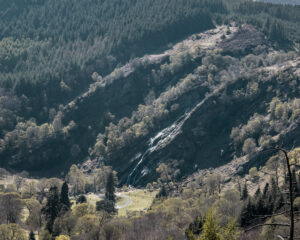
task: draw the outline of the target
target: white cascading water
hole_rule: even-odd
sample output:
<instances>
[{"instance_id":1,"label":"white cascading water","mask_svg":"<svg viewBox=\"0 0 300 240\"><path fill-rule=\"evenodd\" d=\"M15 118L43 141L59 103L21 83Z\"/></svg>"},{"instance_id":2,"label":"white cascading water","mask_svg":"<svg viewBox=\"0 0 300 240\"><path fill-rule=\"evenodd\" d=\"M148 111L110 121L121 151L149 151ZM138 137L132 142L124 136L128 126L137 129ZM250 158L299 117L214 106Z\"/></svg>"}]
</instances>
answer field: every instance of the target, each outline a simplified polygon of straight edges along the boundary
<instances>
[{"instance_id":1,"label":"white cascading water","mask_svg":"<svg viewBox=\"0 0 300 240\"><path fill-rule=\"evenodd\" d=\"M134 174L138 168L143 162L146 156L147 156L158 149L158 144L164 139L175 129L177 124L185 117L186 113L179 118L170 126L157 133L156 136L150 139L148 146L146 150L142 155L140 154L136 155L136 157L132 160L134 161L138 159L140 159L137 164L128 176L126 184L135 184L136 180L136 176L134 176L134 178L132 182L131 183L131 179Z\"/></svg>"},{"instance_id":2,"label":"white cascading water","mask_svg":"<svg viewBox=\"0 0 300 240\"><path fill-rule=\"evenodd\" d=\"M133 185L137 182L136 178L137 176L136 172L140 165L144 162L145 158L154 152L162 149L173 141L178 134L180 134L182 126L184 125L186 121L190 118L192 114L198 110L208 99L218 93L226 87L228 82L227 83L223 83L217 88L210 93L205 96L205 98L189 111L182 115L170 126L164 129L158 133L155 137L151 138L149 142L148 147L144 153L135 159L133 160L139 159L138 163L130 173L128 176L126 184L128 185L132 184ZM144 175L148 172L149 171L144 171ZM132 177L135 173L135 175L132 181ZM143 176L143 175L141 176L140 176L138 180Z\"/></svg>"}]
</instances>

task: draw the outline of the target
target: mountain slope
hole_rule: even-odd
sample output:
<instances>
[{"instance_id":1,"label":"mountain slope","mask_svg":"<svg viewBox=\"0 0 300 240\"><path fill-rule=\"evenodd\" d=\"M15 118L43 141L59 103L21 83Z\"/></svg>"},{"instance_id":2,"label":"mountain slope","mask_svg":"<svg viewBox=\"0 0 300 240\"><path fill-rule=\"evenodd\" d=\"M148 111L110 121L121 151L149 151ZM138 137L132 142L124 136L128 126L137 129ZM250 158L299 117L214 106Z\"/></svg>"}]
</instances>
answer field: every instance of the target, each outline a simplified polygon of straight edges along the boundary
<instances>
[{"instance_id":1,"label":"mountain slope","mask_svg":"<svg viewBox=\"0 0 300 240\"><path fill-rule=\"evenodd\" d=\"M185 176L201 168L216 167L231 161L234 155L244 155L242 148L246 138L241 139L241 143L237 144L232 132L236 126L246 124L258 114L267 114L269 104L274 97L284 98L287 93L290 100L300 97L294 88L299 82L299 59L295 53L286 53L274 50L264 41L260 32L250 25L244 25L240 28L222 26L204 33L193 35L164 52L156 55L149 55L135 59L103 78L94 73L95 81L88 90L60 109L59 113L55 116L50 128L56 129L53 134L34 148L23 149L13 157L19 161L11 162L12 166L30 170L38 169L39 173L43 172L43 166L49 172L49 163L56 163L52 170L68 167L76 159L80 160L87 157L88 150L93 164L84 164L87 172L96 164L102 163L113 166L118 172L121 182L134 185L142 184L155 179L156 174L155 170L162 161L173 166L180 171L180 176ZM266 135L265 131L270 131L266 128L260 133L255 133L255 145L261 146L260 137ZM289 140L279 140L289 145L297 143L297 128L292 131L296 134ZM283 76L287 76L287 86L280 83ZM270 136L282 132L280 128L270 132ZM41 132L46 126L40 125L37 131ZM28 160L24 166L26 156L32 160L32 166ZM39 164L37 158L44 159ZM56 148L59 141L61 148ZM51 157L45 159L45 154ZM300 107L296 105L296 111ZM252 137L250 133L246 136ZM294 122L299 118L295 117ZM66 161L62 157L70 160Z\"/></svg>"},{"instance_id":2,"label":"mountain slope","mask_svg":"<svg viewBox=\"0 0 300 240\"><path fill-rule=\"evenodd\" d=\"M49 32L37 31L23 39L18 31L2 31L2 45L5 49L1 64L3 77L0 102L0 165L16 171L28 170L32 175L51 176L66 172L72 164L79 163L87 171L92 171L95 165L111 165L118 172L121 183L143 185L157 178L156 168L164 162L179 179L200 169L220 166L233 160L276 144L290 146L297 145L298 127L291 127L290 138L283 137L285 129L298 124L299 113L299 75L298 32L293 30L299 20L296 7L236 1L233 9L219 1L188 2L186 13L179 11L174 20L171 16L176 12L175 4L184 2L172 0L166 21L161 28L157 25L123 45L113 44L108 52L103 53L97 39L101 34L96 28L87 30L90 36L82 40L76 31L66 32L65 40L49 25ZM74 50L85 62L71 68L64 67L56 73L54 65L50 64L51 72L56 78L46 77L42 72L37 71L35 81L26 81L26 63L35 68L34 62L39 61L43 64L54 57L50 53L61 43L56 53L72 66ZM22 29L22 23L14 19L14 11L25 14L18 4L12 2L3 12L9 30L15 25ZM134 1L120 6L120 12L133 5L135 14L142 7L143 16L149 17L159 7L149 4L149 10ZM33 15L43 12L49 1L34 2L36 9L30 8ZM160 33L168 34L177 25L181 30L185 26L192 27L165 38ZM135 22L131 22L122 34L139 29ZM118 35L115 27L106 32L113 42ZM86 9L102 5L97 1L90 1ZM102 57L112 60L112 64L99 64ZM56 2L49 14L54 14L55 6L63 6L66 2ZM249 165L264 163L249 157ZM30 58L40 49L42 55L35 60ZM58 41L50 47L48 40L51 36ZM145 48L133 49L140 44L145 44ZM202 9L210 9L205 15ZM147 23L143 24L142 29L146 29ZM160 45L156 45L155 35ZM82 20L85 27L87 19ZM10 79L12 84L4 83ZM217 25L218 21L226 24ZM279 8L282 14L276 13ZM59 23L64 19L57 18ZM45 77L46 85L42 83Z\"/></svg>"}]
</instances>

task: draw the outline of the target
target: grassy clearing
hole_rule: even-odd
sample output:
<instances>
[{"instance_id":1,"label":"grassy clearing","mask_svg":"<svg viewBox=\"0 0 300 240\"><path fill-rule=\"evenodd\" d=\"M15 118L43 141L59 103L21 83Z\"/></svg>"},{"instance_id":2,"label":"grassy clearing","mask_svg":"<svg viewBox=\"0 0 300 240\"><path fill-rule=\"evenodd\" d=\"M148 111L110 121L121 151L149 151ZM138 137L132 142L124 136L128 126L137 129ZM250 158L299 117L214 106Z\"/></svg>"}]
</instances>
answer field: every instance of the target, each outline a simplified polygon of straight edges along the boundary
<instances>
[{"instance_id":1,"label":"grassy clearing","mask_svg":"<svg viewBox=\"0 0 300 240\"><path fill-rule=\"evenodd\" d=\"M120 209L119 208L118 215L121 216L127 216L128 213L138 211L146 211L151 205L154 198L157 193L157 191L149 192L151 191L143 190L135 190L127 193L125 192L120 195L125 195L129 196L131 201L130 205L124 208ZM121 199L124 199L124 203L125 203L125 199L123 198ZM121 203L117 203L120 204L121 206Z\"/></svg>"},{"instance_id":2,"label":"grassy clearing","mask_svg":"<svg viewBox=\"0 0 300 240\"><path fill-rule=\"evenodd\" d=\"M120 205L121 206L125 204L126 203L126 199L124 197L120 196L118 196L117 199L117 205Z\"/></svg>"},{"instance_id":3,"label":"grassy clearing","mask_svg":"<svg viewBox=\"0 0 300 240\"><path fill-rule=\"evenodd\" d=\"M149 192L151 191L141 189L137 189L129 192L118 192L117 197L117 205L124 205L126 202L126 198L125 200L124 196L129 196L130 198L130 202L129 206L126 207L118 210L118 215L121 216L126 216L131 213L134 212L145 211L151 206L152 202L155 197L157 193L157 191ZM103 200L104 195L87 194L89 195L85 195L89 204L95 208L96 206L96 202L101 200L102 198ZM73 208L77 205L73 199L72 203L73 202L72 208Z\"/></svg>"}]
</instances>

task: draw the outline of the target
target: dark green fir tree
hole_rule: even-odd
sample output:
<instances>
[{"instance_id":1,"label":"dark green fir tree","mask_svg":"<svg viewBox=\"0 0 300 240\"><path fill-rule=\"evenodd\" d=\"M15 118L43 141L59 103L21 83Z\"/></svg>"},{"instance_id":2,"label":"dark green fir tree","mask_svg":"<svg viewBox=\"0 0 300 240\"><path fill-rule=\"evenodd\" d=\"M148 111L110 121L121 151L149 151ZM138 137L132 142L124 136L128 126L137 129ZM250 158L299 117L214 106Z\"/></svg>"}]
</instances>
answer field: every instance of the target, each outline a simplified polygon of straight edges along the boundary
<instances>
[{"instance_id":1,"label":"dark green fir tree","mask_svg":"<svg viewBox=\"0 0 300 240\"><path fill-rule=\"evenodd\" d=\"M113 172L111 171L108 175L107 177L106 188L105 196L106 200L111 201L114 203L116 202L115 189L115 178Z\"/></svg>"},{"instance_id":2,"label":"dark green fir tree","mask_svg":"<svg viewBox=\"0 0 300 240\"><path fill-rule=\"evenodd\" d=\"M30 230L29 239L30 240L35 240L35 235L32 230L31 232Z\"/></svg>"},{"instance_id":3,"label":"dark green fir tree","mask_svg":"<svg viewBox=\"0 0 300 240\"><path fill-rule=\"evenodd\" d=\"M68 185L65 181L62 186L61 191L60 201L62 209L67 210L69 210L71 206L71 204L69 198L69 190Z\"/></svg>"},{"instance_id":4,"label":"dark green fir tree","mask_svg":"<svg viewBox=\"0 0 300 240\"><path fill-rule=\"evenodd\" d=\"M247 199L249 195L246 183L245 183L244 187L242 191L241 201L242 200L246 200Z\"/></svg>"},{"instance_id":5,"label":"dark green fir tree","mask_svg":"<svg viewBox=\"0 0 300 240\"><path fill-rule=\"evenodd\" d=\"M53 231L53 225L55 220L58 216L60 209L60 204L58 192L57 187L51 187L48 194L47 198L47 202L45 206L42 210L42 212L45 218L46 222L46 229L49 231L50 235Z\"/></svg>"}]
</instances>

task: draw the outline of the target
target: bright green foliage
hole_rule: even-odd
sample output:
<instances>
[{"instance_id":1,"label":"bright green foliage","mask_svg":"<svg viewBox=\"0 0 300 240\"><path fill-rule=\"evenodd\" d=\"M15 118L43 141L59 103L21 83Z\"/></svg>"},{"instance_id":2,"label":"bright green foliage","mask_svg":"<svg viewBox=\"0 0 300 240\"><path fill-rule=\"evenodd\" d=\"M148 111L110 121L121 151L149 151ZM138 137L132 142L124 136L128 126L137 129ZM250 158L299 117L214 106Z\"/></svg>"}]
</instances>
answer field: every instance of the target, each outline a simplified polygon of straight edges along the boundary
<instances>
[{"instance_id":1,"label":"bright green foliage","mask_svg":"<svg viewBox=\"0 0 300 240\"><path fill-rule=\"evenodd\" d=\"M199 240L236 240L238 239L240 234L235 220L231 219L227 225L225 227L221 228L219 223L218 220L218 216L213 208L209 209L205 217L201 235Z\"/></svg>"},{"instance_id":2,"label":"bright green foliage","mask_svg":"<svg viewBox=\"0 0 300 240\"><path fill-rule=\"evenodd\" d=\"M221 240L220 227L217 219L217 215L216 215L214 210L213 209L209 209L205 217L204 224L202 229L202 233L200 237L200 240Z\"/></svg>"},{"instance_id":3,"label":"bright green foliage","mask_svg":"<svg viewBox=\"0 0 300 240\"><path fill-rule=\"evenodd\" d=\"M57 240L70 240L70 237L69 237L65 235L62 235L58 236L54 239Z\"/></svg>"},{"instance_id":4,"label":"bright green foliage","mask_svg":"<svg viewBox=\"0 0 300 240\"><path fill-rule=\"evenodd\" d=\"M223 228L222 229L222 240L237 240L239 238L240 234L239 229L238 229L236 221L234 219L230 219L232 220Z\"/></svg>"},{"instance_id":5,"label":"bright green foliage","mask_svg":"<svg viewBox=\"0 0 300 240\"><path fill-rule=\"evenodd\" d=\"M196 238L194 234L191 229L187 229L185 232L186 239L189 240L196 240Z\"/></svg>"}]
</instances>

